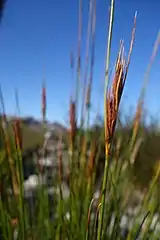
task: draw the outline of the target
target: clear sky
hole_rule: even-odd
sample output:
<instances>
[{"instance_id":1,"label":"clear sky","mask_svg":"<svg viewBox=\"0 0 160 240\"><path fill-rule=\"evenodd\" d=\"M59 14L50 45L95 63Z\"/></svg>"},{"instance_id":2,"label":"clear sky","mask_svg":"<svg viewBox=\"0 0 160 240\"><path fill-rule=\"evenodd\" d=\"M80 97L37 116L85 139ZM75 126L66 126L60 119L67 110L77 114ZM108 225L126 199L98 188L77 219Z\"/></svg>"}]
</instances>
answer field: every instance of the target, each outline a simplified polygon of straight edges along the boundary
<instances>
[{"instance_id":1,"label":"clear sky","mask_svg":"<svg viewBox=\"0 0 160 240\"><path fill-rule=\"evenodd\" d=\"M46 79L47 89L47 117L51 120L55 120L62 121L67 118L68 104L72 86L73 86L70 67L70 52L73 51L75 56L77 49L77 33L78 11L78 0L30 0L26 1L18 0L8 0L6 6L3 19L0 28L0 81L3 90L7 112L11 115L15 113L14 89L18 87L21 112L22 115L33 115L39 118L41 115L41 84L44 74ZM133 22L134 12L138 10L136 37L129 73L122 102L122 106L126 108L131 105L135 105L141 88L144 74L152 52L153 47L160 25L160 0L115 0L115 16L112 47L111 67L113 67L118 49L119 45L119 41L122 37L126 44L126 51L128 51L129 44ZM106 44L107 37L109 0L97 0L96 42L94 79L92 99L93 105L93 114L100 109L99 105L103 100L103 84ZM158 53L151 71L150 80L147 93L146 102L146 106L148 110L155 114L160 108L159 94L160 90L160 53ZM85 40L87 25L87 13L89 4L87 0L83 0L83 46L82 50L84 53L85 47Z\"/></svg>"}]
</instances>

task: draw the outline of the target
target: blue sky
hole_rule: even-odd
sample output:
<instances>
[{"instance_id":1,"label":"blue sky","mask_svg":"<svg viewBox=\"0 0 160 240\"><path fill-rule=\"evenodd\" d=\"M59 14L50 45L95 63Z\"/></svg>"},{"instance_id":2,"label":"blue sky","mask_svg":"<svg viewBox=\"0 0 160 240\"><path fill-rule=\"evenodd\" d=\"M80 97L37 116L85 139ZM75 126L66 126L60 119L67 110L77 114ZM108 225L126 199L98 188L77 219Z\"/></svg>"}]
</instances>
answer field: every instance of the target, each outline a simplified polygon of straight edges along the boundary
<instances>
[{"instance_id":1,"label":"blue sky","mask_svg":"<svg viewBox=\"0 0 160 240\"><path fill-rule=\"evenodd\" d=\"M9 114L14 114L16 110L14 96L14 90L18 87L21 112L22 115L33 115L40 118L41 114L40 103L41 105L41 84L44 74L46 79L47 89L47 117L51 120L55 120L63 122L67 118L69 98L74 83L72 82L70 66L70 54L71 50L76 56L77 46L78 0L30 0L26 1L18 0L8 0L6 6L3 19L0 28L0 83L2 87L5 99L6 109ZM160 0L115 0L115 16L112 47L111 67L113 67L119 46L119 39L124 39L127 53L133 24L134 11L138 10L136 37L131 63L122 102L122 106L126 109L131 105L135 105L141 88L143 79L152 51L153 47L160 25L160 13L159 15L160 4ZM103 101L103 84L108 21L108 14L109 0L97 0L96 41L94 79L92 99L93 107L93 118L97 111L102 111ZM151 71L150 79L146 99L146 108L154 114L160 109L159 93L160 89L160 54L158 53ZM83 0L83 33L82 50L84 55L86 37L88 2L90 1Z\"/></svg>"}]
</instances>

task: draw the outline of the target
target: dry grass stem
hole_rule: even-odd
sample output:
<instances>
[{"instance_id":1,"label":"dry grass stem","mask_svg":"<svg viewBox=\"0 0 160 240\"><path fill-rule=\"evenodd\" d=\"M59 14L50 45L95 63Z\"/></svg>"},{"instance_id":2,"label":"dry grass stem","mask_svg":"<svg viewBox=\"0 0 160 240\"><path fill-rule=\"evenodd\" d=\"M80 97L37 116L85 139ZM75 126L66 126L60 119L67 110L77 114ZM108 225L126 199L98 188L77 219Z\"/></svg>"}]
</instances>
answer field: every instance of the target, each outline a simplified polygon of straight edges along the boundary
<instances>
[{"instance_id":1,"label":"dry grass stem","mask_svg":"<svg viewBox=\"0 0 160 240\"><path fill-rule=\"evenodd\" d=\"M143 139L141 138L139 138L136 143L132 152L130 159L130 163L133 165L135 162L138 152L143 141Z\"/></svg>"},{"instance_id":2,"label":"dry grass stem","mask_svg":"<svg viewBox=\"0 0 160 240\"><path fill-rule=\"evenodd\" d=\"M86 103L85 104L87 110L88 108L88 111L91 105L90 99L91 95L91 84L89 83L87 88L86 95Z\"/></svg>"},{"instance_id":3,"label":"dry grass stem","mask_svg":"<svg viewBox=\"0 0 160 240\"><path fill-rule=\"evenodd\" d=\"M45 82L43 82L42 87L42 117L44 123L46 119L46 89Z\"/></svg>"},{"instance_id":4,"label":"dry grass stem","mask_svg":"<svg viewBox=\"0 0 160 240\"><path fill-rule=\"evenodd\" d=\"M21 126L20 119L17 118L12 125L14 134L15 143L18 149L22 151L23 144L22 139L22 130Z\"/></svg>"},{"instance_id":5,"label":"dry grass stem","mask_svg":"<svg viewBox=\"0 0 160 240\"><path fill-rule=\"evenodd\" d=\"M84 117L84 110L85 96L87 89L86 91L87 82L88 70L89 54L90 39L91 33L92 18L93 10L93 0L90 0L89 3L89 14L87 30L86 48L86 50L85 55L86 53L85 60L85 64L84 81L83 86L82 105L81 121L81 125L83 125ZM87 97L88 99L88 96ZM86 101L87 103L87 100Z\"/></svg>"},{"instance_id":6,"label":"dry grass stem","mask_svg":"<svg viewBox=\"0 0 160 240\"><path fill-rule=\"evenodd\" d=\"M72 100L72 97L70 100L70 110L69 114L70 120L70 132L69 130L70 137L70 141L69 139L70 145L70 150L73 151L75 140L77 128L77 124L76 113L76 105L75 101Z\"/></svg>"},{"instance_id":7,"label":"dry grass stem","mask_svg":"<svg viewBox=\"0 0 160 240\"><path fill-rule=\"evenodd\" d=\"M151 69L152 66L158 50L160 43L160 32L159 30L157 37L157 38L154 45L152 54L150 60L149 64L148 65L147 71L146 72L144 78L143 88L142 89L140 98L143 99L144 97L147 86L149 80L149 76Z\"/></svg>"},{"instance_id":8,"label":"dry grass stem","mask_svg":"<svg viewBox=\"0 0 160 240\"><path fill-rule=\"evenodd\" d=\"M77 51L77 71L76 88L76 95L75 93L76 97L75 97L76 99L76 109L78 112L79 100L80 85L81 69L81 46L82 42L81 44L82 34L82 0L79 0L79 6L78 10L79 8L78 19L78 34Z\"/></svg>"},{"instance_id":9,"label":"dry grass stem","mask_svg":"<svg viewBox=\"0 0 160 240\"><path fill-rule=\"evenodd\" d=\"M131 140L130 148L132 149L133 146L135 142L138 132L142 115L144 102L145 95L145 91L146 91L149 78L149 74L153 63L157 53L160 43L160 32L158 32L158 35L154 45L152 54L150 60L147 70L145 74L143 85L139 99L138 103L134 120L133 127L133 132Z\"/></svg>"},{"instance_id":10,"label":"dry grass stem","mask_svg":"<svg viewBox=\"0 0 160 240\"><path fill-rule=\"evenodd\" d=\"M87 233L89 229L89 227L91 215L92 206L95 200L94 198L93 198L90 203L88 214L87 223Z\"/></svg>"},{"instance_id":11,"label":"dry grass stem","mask_svg":"<svg viewBox=\"0 0 160 240\"><path fill-rule=\"evenodd\" d=\"M130 144L131 149L129 150L132 150L132 146L133 147L136 140L139 128L142 115L143 109L143 99L140 99L138 103L135 116L133 124L133 131L131 141L131 146Z\"/></svg>"}]
</instances>

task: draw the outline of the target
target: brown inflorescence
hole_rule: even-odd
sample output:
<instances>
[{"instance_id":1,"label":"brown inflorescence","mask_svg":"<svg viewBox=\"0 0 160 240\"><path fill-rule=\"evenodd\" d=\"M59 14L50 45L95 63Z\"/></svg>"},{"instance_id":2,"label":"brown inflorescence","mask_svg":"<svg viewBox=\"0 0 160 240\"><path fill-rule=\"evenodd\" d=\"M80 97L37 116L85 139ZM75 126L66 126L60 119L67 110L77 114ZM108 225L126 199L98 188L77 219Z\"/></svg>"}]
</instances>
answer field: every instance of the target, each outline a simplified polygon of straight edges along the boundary
<instances>
[{"instance_id":1,"label":"brown inflorescence","mask_svg":"<svg viewBox=\"0 0 160 240\"><path fill-rule=\"evenodd\" d=\"M112 87L108 92L106 100L106 115L107 113L106 120L107 118L106 125L107 123L106 132L106 142L109 147L110 141L111 143L112 138L115 128L117 117L119 105L123 89L125 81L124 78L124 71L125 65L124 60L122 54L122 48L121 48L117 61L115 71L115 76L113 82Z\"/></svg>"},{"instance_id":2,"label":"brown inflorescence","mask_svg":"<svg viewBox=\"0 0 160 240\"><path fill-rule=\"evenodd\" d=\"M86 109L89 109L91 102L90 104L91 100L90 98L91 94L91 83L89 83L87 88L86 95Z\"/></svg>"},{"instance_id":3,"label":"brown inflorescence","mask_svg":"<svg viewBox=\"0 0 160 240\"><path fill-rule=\"evenodd\" d=\"M94 139L91 144L92 144L91 147L90 155L88 160L87 175L88 178L91 178L94 171L95 162L97 150L96 142Z\"/></svg>"},{"instance_id":4,"label":"brown inflorescence","mask_svg":"<svg viewBox=\"0 0 160 240\"><path fill-rule=\"evenodd\" d=\"M12 126L13 126L14 137L15 141L16 147L20 148L18 149L22 151L23 144L22 139L22 130L20 120L18 117L14 122Z\"/></svg>"},{"instance_id":5,"label":"brown inflorescence","mask_svg":"<svg viewBox=\"0 0 160 240\"><path fill-rule=\"evenodd\" d=\"M129 52L127 61L125 60L124 55L124 46L122 40L120 43L120 48L115 68L115 74L114 79L112 84L112 88L108 90L106 100L106 130L105 134L106 140L106 154L108 154L110 150L111 140L112 140L115 129L118 113L119 106L123 91L127 75L130 62L130 59L132 51L134 41L136 24L136 13L135 15L134 22L134 26L132 31L132 35Z\"/></svg>"},{"instance_id":6,"label":"brown inflorescence","mask_svg":"<svg viewBox=\"0 0 160 240\"><path fill-rule=\"evenodd\" d=\"M70 143L71 149L72 151L74 146L75 140L77 127L76 112L76 105L75 101L72 100L72 97L70 100L70 112L69 110L70 129L69 134L70 132Z\"/></svg>"},{"instance_id":7,"label":"brown inflorescence","mask_svg":"<svg viewBox=\"0 0 160 240\"><path fill-rule=\"evenodd\" d=\"M12 217L11 222L12 227L16 227L18 224L18 218L13 218Z\"/></svg>"},{"instance_id":8,"label":"brown inflorescence","mask_svg":"<svg viewBox=\"0 0 160 240\"><path fill-rule=\"evenodd\" d=\"M5 148L8 159L9 165L11 172L12 184L14 196L17 196L19 193L19 183L18 185L19 174L17 174L15 167L13 157L12 159L11 146L9 138L7 129L8 125L7 119L5 113L4 113L2 117L2 128L4 135Z\"/></svg>"},{"instance_id":9,"label":"brown inflorescence","mask_svg":"<svg viewBox=\"0 0 160 240\"><path fill-rule=\"evenodd\" d=\"M46 117L46 88L44 83L43 82L42 91L42 113L43 121L45 121Z\"/></svg>"}]
</instances>

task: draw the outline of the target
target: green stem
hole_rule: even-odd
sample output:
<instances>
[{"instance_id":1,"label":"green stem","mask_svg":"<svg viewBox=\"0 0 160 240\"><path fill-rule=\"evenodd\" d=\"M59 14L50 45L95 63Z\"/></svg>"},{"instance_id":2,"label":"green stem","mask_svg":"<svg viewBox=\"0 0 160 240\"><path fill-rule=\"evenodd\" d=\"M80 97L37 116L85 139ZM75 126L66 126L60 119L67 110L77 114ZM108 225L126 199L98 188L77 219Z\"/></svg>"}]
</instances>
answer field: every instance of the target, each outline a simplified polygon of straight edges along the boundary
<instances>
[{"instance_id":1,"label":"green stem","mask_svg":"<svg viewBox=\"0 0 160 240\"><path fill-rule=\"evenodd\" d=\"M104 216L105 204L106 188L107 184L108 174L109 168L108 155L107 155L105 160L105 164L104 175L102 187L101 205L99 216L98 232L97 239L97 240L101 240L102 231L103 227L103 220Z\"/></svg>"},{"instance_id":2,"label":"green stem","mask_svg":"<svg viewBox=\"0 0 160 240\"><path fill-rule=\"evenodd\" d=\"M109 76L108 74L109 70L110 53L111 47L112 31L113 27L114 11L114 0L111 0L110 16L109 23L108 41L107 46L106 64L105 78L104 95L104 116L105 134L106 134L107 121L107 117L106 104L107 92ZM99 219L98 230L97 240L100 240L101 238L102 231L103 225L103 221L105 204L106 188L108 175L109 165L108 153L106 152L105 166L104 173L102 189L102 199L101 203L102 203L100 211ZM106 140L106 135L105 138Z\"/></svg>"}]
</instances>

